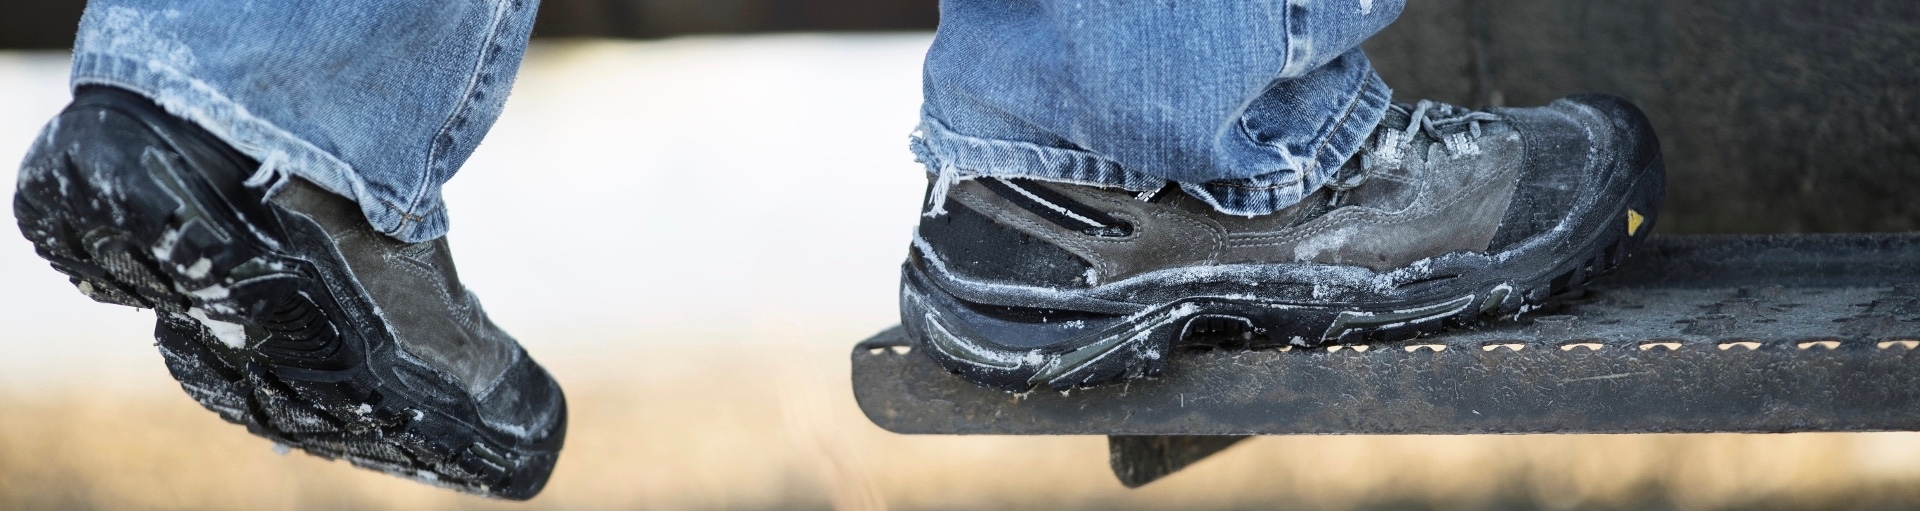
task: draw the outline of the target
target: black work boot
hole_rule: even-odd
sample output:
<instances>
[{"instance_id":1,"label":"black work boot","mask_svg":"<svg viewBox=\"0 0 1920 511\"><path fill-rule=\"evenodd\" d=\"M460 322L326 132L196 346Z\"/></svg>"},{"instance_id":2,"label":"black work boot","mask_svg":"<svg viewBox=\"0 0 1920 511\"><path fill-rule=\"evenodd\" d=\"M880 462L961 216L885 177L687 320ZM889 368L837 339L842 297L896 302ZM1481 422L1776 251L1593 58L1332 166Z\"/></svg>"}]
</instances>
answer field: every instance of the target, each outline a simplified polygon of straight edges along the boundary
<instances>
[{"instance_id":1,"label":"black work boot","mask_svg":"<svg viewBox=\"0 0 1920 511\"><path fill-rule=\"evenodd\" d=\"M22 166L14 208L22 232L44 258L96 301L156 310L159 349L182 388L202 405L259 436L317 455L470 492L512 499L527 499L542 490L563 443L567 412L560 387L507 334L494 326L458 279L444 239L408 245L374 232L354 203L297 178L287 178L270 194L244 183L260 166L196 125L169 114L142 96L121 89L85 86L37 140Z\"/></svg>"},{"instance_id":2,"label":"black work boot","mask_svg":"<svg viewBox=\"0 0 1920 511\"><path fill-rule=\"evenodd\" d=\"M1664 194L1664 169L1657 142L1643 114L1622 99L1584 94L1543 107L1475 112L1437 103L1392 106L1363 149L1325 186L1290 208L1253 218L1224 214L1174 186L1148 193L1022 179L968 178L931 197L903 271L901 314L906 330L928 356L974 383L1013 390L1086 386L1160 374L1177 343L1252 348L1397 341L1522 312L1615 266L1651 230Z\"/></svg>"}]
</instances>

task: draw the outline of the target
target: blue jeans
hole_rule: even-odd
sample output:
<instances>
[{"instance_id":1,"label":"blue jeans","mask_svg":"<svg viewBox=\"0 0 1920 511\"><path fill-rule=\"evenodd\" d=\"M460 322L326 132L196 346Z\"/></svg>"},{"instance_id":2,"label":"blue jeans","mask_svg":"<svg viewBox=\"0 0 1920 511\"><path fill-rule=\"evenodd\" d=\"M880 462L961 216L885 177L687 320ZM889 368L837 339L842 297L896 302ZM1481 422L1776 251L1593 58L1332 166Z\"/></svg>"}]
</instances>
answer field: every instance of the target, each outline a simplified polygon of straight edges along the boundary
<instances>
[{"instance_id":1,"label":"blue jeans","mask_svg":"<svg viewBox=\"0 0 1920 511\"><path fill-rule=\"evenodd\" d=\"M193 0L90 0L80 27L73 58L72 83L112 85L144 94L169 111L200 125L263 164L260 176L295 175L357 202L375 229L408 242L426 241L445 234L448 220L439 190L471 154L502 110L529 36L538 0L350 0L338 2Z\"/></svg>"},{"instance_id":2,"label":"blue jeans","mask_svg":"<svg viewBox=\"0 0 1920 511\"><path fill-rule=\"evenodd\" d=\"M924 67L924 107L913 149L930 172L950 180L982 175L1019 176L1147 191L1176 182L1187 192L1230 214L1259 215L1290 206L1325 182L1360 147L1383 115L1392 95L1357 46L1399 16L1405 0L1268 0L1195 3L1037 0L943 0L939 30Z\"/></svg>"},{"instance_id":3,"label":"blue jeans","mask_svg":"<svg viewBox=\"0 0 1920 511\"><path fill-rule=\"evenodd\" d=\"M1390 93L1356 45L1397 17L1405 0L1361 0L1229 2L1174 8L1155 2L1125 2L1087 7L1085 2L1022 0L945 0L942 22L926 63L923 122L911 146L932 173L951 180L983 175L1028 177L1147 190L1172 182L1227 212L1258 215L1291 205L1318 186L1357 150L1384 112ZM294 175L356 201L376 230L410 243L440 237L448 226L439 188L458 170L500 113L526 45L539 0L370 0L236 3L223 0L93 0L86 9L75 48L72 83L116 86L141 93L262 162L259 178Z\"/></svg>"}]
</instances>

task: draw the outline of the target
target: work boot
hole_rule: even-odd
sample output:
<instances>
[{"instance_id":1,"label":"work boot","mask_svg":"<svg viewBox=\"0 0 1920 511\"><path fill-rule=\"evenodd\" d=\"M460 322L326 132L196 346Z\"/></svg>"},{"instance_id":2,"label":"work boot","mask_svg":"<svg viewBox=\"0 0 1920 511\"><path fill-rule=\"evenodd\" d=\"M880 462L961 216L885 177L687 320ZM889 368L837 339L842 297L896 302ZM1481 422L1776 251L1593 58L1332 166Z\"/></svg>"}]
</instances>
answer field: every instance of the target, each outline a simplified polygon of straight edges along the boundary
<instances>
[{"instance_id":1,"label":"work boot","mask_svg":"<svg viewBox=\"0 0 1920 511\"><path fill-rule=\"evenodd\" d=\"M1253 217L1226 214L1173 186L1144 192L1016 178L976 177L943 184L936 178L902 276L901 319L910 337L942 366L977 384L1019 391L1037 386L1064 389L1159 375L1176 345L1193 343L1215 348L1299 347L1396 341L1519 314L1612 268L1649 234L1664 195L1664 168L1657 141L1644 115L1623 99L1583 94L1537 108L1474 111L1432 102L1393 105L1360 151L1321 188L1285 210Z\"/></svg>"},{"instance_id":2,"label":"work boot","mask_svg":"<svg viewBox=\"0 0 1920 511\"><path fill-rule=\"evenodd\" d=\"M353 202L298 178L246 183L261 166L199 127L126 90L96 86L79 88L72 104L47 126L22 165L14 207L22 232L41 255L95 301L156 310L160 352L185 391L209 410L283 446L442 486L501 498L526 499L542 490L563 443L567 413L560 387L511 337L491 323L475 298L460 283L444 239L407 245L373 231Z\"/></svg>"}]
</instances>

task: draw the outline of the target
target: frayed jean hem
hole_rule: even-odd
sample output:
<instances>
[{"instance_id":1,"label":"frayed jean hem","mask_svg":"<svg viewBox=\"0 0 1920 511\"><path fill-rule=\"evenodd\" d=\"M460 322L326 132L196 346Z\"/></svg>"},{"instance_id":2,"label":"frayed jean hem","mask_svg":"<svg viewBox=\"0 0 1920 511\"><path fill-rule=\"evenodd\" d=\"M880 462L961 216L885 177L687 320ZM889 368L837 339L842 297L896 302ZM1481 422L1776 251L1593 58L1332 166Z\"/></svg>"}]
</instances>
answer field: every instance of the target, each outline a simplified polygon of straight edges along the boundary
<instances>
[{"instance_id":1,"label":"frayed jean hem","mask_svg":"<svg viewBox=\"0 0 1920 511\"><path fill-rule=\"evenodd\" d=\"M311 143L255 115L208 84L161 62L100 53L76 53L73 58L71 86L100 85L122 88L146 96L168 112L195 123L242 153L262 163L253 180L296 176L358 203L367 221L379 232L408 243L435 239L446 233L447 223L443 205L436 200L410 212L397 207L398 197L391 201L374 196L365 182L348 164Z\"/></svg>"},{"instance_id":2,"label":"frayed jean hem","mask_svg":"<svg viewBox=\"0 0 1920 511\"><path fill-rule=\"evenodd\" d=\"M1367 141L1391 101L1391 91L1376 74L1368 73L1342 112L1336 112L1340 119L1322 136L1312 157L1288 159L1283 148L1271 147L1273 161L1304 161L1313 168L1288 168L1245 178L1184 183L1126 168L1117 162L1080 149L1053 147L1018 141L982 138L956 133L937 118L925 114L909 145L918 160L936 180L950 182L981 177L1013 177L1091 186L1114 187L1134 191L1158 190L1171 182L1180 185L1181 189L1224 213L1247 216L1265 215L1293 205L1325 183ZM1272 167L1250 165L1246 168Z\"/></svg>"}]
</instances>

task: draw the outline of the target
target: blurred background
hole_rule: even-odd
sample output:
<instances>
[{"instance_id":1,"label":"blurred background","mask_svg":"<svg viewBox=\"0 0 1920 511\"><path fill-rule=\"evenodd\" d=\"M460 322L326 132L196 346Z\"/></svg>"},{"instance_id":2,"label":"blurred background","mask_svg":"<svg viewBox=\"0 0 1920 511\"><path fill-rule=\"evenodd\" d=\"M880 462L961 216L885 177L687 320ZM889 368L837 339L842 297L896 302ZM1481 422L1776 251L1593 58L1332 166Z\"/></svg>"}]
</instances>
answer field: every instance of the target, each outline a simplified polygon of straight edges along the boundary
<instances>
[{"instance_id":1,"label":"blurred background","mask_svg":"<svg viewBox=\"0 0 1920 511\"><path fill-rule=\"evenodd\" d=\"M1168 509L1920 509L1920 434L1275 437L1253 440L1141 490L1124 490L1108 471L1102 437L924 437L893 435L871 425L852 403L847 375L850 344L895 322L895 280L925 181L904 145L916 121L920 61L938 17L933 0L545 0L514 94L497 126L447 191L462 275L504 325L563 382L574 414L569 445L546 493L529 503L502 503L456 494L294 453L287 454L198 408L167 375L151 345L150 313L94 304L77 293L14 234L0 238L0 509ZM1401 100L1429 98L1471 105L1531 105L1580 90L1618 93L1644 106L1659 128L1673 176L1664 233L1920 230L1920 3L1908 1L1419 0L1366 48ZM42 122L65 105L68 46L82 1L0 1L0 161L17 162ZM615 268L577 264L573 247L624 255Z\"/></svg>"}]
</instances>

